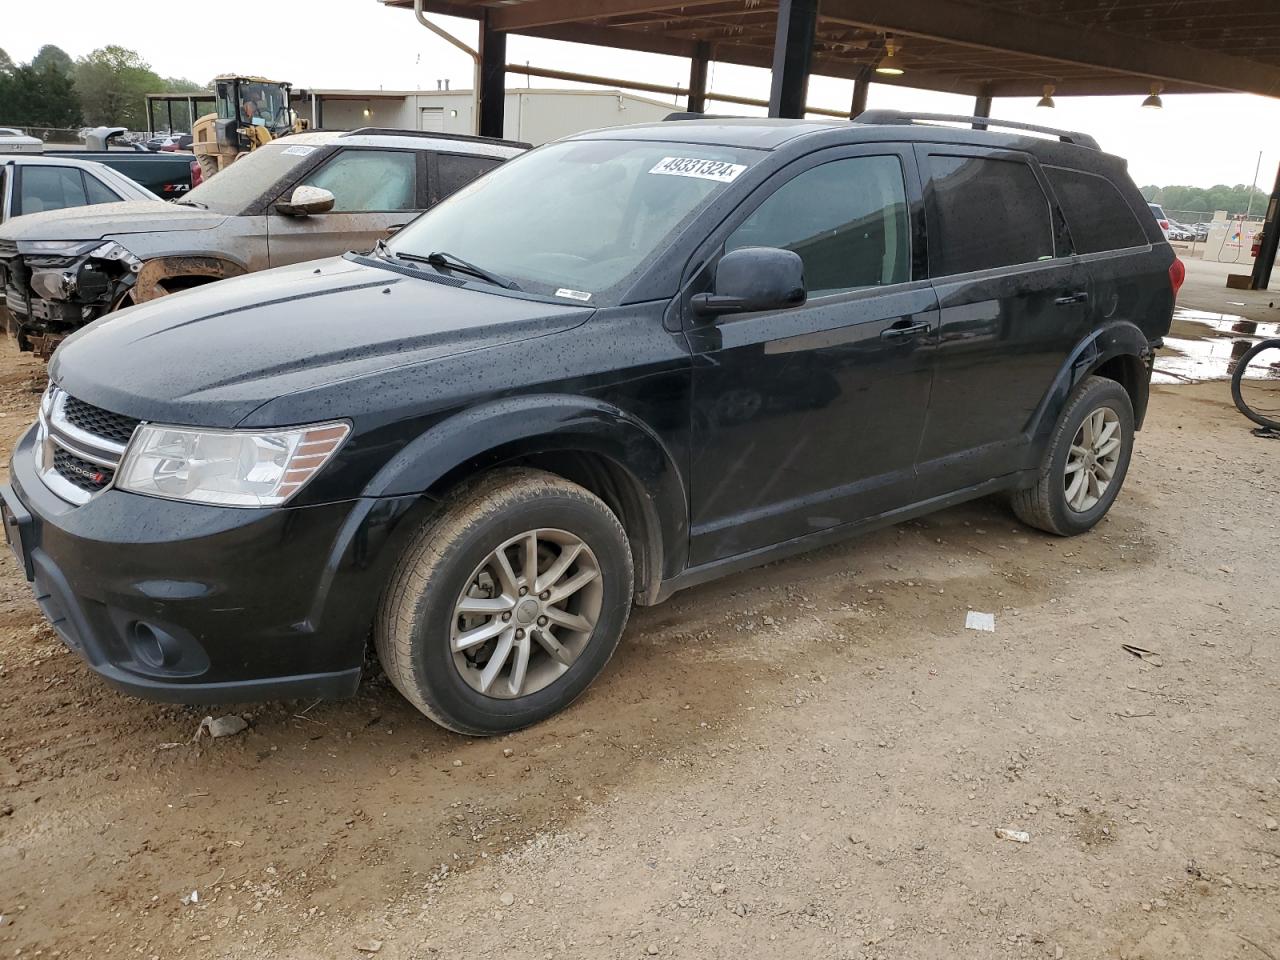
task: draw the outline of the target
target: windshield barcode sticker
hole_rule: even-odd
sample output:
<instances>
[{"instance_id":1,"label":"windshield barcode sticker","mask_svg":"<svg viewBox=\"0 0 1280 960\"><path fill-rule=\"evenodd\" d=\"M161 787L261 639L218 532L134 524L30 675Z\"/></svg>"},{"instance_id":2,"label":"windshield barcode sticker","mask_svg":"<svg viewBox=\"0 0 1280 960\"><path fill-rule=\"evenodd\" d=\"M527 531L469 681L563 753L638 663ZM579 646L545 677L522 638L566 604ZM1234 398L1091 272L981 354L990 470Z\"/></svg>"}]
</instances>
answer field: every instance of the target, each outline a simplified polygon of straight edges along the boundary
<instances>
[{"instance_id":1,"label":"windshield barcode sticker","mask_svg":"<svg viewBox=\"0 0 1280 960\"><path fill-rule=\"evenodd\" d=\"M317 148L305 145L293 145L282 151L282 155L299 156L307 156Z\"/></svg>"},{"instance_id":2,"label":"windshield barcode sticker","mask_svg":"<svg viewBox=\"0 0 1280 960\"><path fill-rule=\"evenodd\" d=\"M746 169L748 165L694 158L674 157L665 157L650 170L649 174L679 176L695 178L727 183L733 181Z\"/></svg>"},{"instance_id":3,"label":"windshield barcode sticker","mask_svg":"<svg viewBox=\"0 0 1280 960\"><path fill-rule=\"evenodd\" d=\"M567 298L585 302L590 300L593 295L589 292L580 291L566 288L560 288L555 291L555 296Z\"/></svg>"}]
</instances>

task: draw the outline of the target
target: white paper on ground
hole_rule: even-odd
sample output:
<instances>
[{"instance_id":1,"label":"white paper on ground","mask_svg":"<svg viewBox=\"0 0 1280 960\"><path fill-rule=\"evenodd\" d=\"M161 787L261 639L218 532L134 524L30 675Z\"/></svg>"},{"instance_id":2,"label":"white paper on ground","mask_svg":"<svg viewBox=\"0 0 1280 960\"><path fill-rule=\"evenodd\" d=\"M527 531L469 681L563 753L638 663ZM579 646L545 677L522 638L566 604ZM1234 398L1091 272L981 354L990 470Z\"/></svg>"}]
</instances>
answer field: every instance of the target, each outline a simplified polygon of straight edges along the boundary
<instances>
[{"instance_id":1,"label":"white paper on ground","mask_svg":"<svg viewBox=\"0 0 1280 960\"><path fill-rule=\"evenodd\" d=\"M989 632L995 632L995 623L994 614L990 613L978 612L972 610L967 612L965 623L965 628L978 631Z\"/></svg>"}]
</instances>

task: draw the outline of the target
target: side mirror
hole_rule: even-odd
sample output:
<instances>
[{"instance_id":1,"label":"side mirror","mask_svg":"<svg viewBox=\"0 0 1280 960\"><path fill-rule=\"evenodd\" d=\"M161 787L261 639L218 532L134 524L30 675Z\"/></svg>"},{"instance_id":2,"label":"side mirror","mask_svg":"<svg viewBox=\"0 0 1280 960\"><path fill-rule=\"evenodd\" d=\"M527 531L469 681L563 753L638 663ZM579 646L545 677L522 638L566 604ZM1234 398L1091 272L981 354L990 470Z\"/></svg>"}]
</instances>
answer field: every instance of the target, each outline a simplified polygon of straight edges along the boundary
<instances>
[{"instance_id":1,"label":"side mirror","mask_svg":"<svg viewBox=\"0 0 1280 960\"><path fill-rule=\"evenodd\" d=\"M332 209L335 203L335 196L328 190L313 186L301 185L294 190L288 201L280 201L275 204L275 211L288 216L303 217L326 212Z\"/></svg>"},{"instance_id":2,"label":"side mirror","mask_svg":"<svg viewBox=\"0 0 1280 960\"><path fill-rule=\"evenodd\" d=\"M697 294L692 299L692 308L697 315L706 316L787 308L802 305L806 299L802 260L796 252L770 247L744 247L725 254L718 263L715 272L714 293Z\"/></svg>"}]
</instances>

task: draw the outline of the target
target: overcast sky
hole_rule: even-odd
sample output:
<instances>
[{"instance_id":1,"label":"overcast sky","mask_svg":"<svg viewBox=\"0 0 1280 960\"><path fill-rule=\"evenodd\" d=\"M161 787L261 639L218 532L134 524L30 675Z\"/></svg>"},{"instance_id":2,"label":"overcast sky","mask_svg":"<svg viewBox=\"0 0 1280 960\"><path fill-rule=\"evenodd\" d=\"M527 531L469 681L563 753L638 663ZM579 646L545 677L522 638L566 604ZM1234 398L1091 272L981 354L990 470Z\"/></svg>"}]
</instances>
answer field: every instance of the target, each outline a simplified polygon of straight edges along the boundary
<instances>
[{"instance_id":1,"label":"overcast sky","mask_svg":"<svg viewBox=\"0 0 1280 960\"><path fill-rule=\"evenodd\" d=\"M416 24L410 10L384 8L377 0L218 0L200 29L179 26L202 9L165 0L134 0L124 3L95 0L54 0L45 4L24 4L22 17L4 16L0 44L16 62L29 60L43 43L55 43L76 58L110 42L136 49L162 76L184 76L202 83L218 73L241 72L287 80L300 87L376 89L435 89L437 79L449 78L454 89L471 85L471 59ZM1066 89L1059 91L1056 110L1034 109L1034 99L996 100L995 116L1081 130L1094 134L1106 150L1126 157L1138 183L1209 185L1251 183L1262 150L1259 186L1270 191L1280 159L1280 100L1224 94L1165 96L1163 111L1139 109L1140 96L1072 98ZM508 61L657 83L687 84L689 63L681 59L514 36L508 42ZM870 107L970 113L972 98L872 84ZM711 90L748 96L768 97L768 71L715 63L710 77ZM852 82L814 76L809 91L809 105L847 110ZM472 45L477 41L475 22L439 17L434 19ZM510 75L508 86L524 85L526 78ZM562 83L534 80L536 86L569 86ZM749 108L733 107L735 114L752 112ZM220 26L222 34L205 33Z\"/></svg>"}]
</instances>

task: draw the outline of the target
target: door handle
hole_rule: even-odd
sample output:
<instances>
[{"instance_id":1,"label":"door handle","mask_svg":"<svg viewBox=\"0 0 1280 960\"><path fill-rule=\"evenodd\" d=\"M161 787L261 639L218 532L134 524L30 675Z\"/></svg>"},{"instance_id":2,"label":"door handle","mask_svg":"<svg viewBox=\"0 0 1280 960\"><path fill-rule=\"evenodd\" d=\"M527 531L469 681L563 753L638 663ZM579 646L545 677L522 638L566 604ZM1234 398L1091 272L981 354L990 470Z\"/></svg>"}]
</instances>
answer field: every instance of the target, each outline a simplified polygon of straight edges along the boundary
<instances>
[{"instance_id":1,"label":"door handle","mask_svg":"<svg viewBox=\"0 0 1280 960\"><path fill-rule=\"evenodd\" d=\"M1068 305L1085 302L1089 299L1088 293L1084 291L1078 292L1058 297L1054 301L1056 305Z\"/></svg>"},{"instance_id":2,"label":"door handle","mask_svg":"<svg viewBox=\"0 0 1280 960\"><path fill-rule=\"evenodd\" d=\"M880 338L885 340L904 339L922 335L930 330L932 324L928 321L899 321L881 331Z\"/></svg>"}]
</instances>

